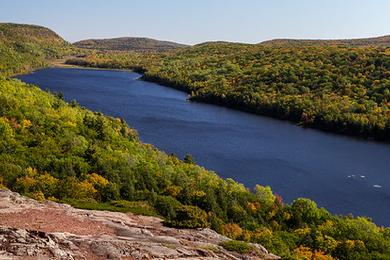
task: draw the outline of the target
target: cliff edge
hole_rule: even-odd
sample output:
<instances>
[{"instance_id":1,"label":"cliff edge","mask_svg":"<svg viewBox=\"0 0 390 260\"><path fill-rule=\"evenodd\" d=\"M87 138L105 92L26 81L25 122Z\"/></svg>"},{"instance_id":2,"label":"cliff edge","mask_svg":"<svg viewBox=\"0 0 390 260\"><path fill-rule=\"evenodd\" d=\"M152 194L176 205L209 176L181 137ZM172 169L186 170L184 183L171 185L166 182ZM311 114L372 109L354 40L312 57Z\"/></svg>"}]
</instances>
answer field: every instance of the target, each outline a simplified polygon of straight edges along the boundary
<instances>
[{"instance_id":1,"label":"cliff edge","mask_svg":"<svg viewBox=\"0 0 390 260\"><path fill-rule=\"evenodd\" d=\"M259 245L252 243L254 250L244 255L226 250L218 244L229 239L209 229L176 229L163 226L161 218L140 216L129 213L84 210L76 209L68 205L47 201L42 203L10 191L0 190L0 259L7 259L142 259L274 259L278 259L276 255L269 254L266 249Z\"/></svg>"}]
</instances>

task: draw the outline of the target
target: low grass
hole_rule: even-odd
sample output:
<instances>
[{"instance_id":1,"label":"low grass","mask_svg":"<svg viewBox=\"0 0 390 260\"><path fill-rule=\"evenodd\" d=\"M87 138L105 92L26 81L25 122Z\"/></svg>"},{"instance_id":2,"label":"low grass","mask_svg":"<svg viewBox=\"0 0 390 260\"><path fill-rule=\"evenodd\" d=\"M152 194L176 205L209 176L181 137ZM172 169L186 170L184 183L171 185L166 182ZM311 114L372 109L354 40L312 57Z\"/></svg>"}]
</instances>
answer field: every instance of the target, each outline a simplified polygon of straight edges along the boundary
<instances>
[{"instance_id":1,"label":"low grass","mask_svg":"<svg viewBox=\"0 0 390 260\"><path fill-rule=\"evenodd\" d=\"M255 249L254 248L254 247L248 243L242 241L230 240L229 241L221 242L220 245L221 246L227 250L229 251L233 251L237 252L241 254L245 254L250 252Z\"/></svg>"},{"instance_id":2,"label":"low grass","mask_svg":"<svg viewBox=\"0 0 390 260\"><path fill-rule=\"evenodd\" d=\"M66 199L61 201L62 202L70 205L76 208L82 209L107 211L120 212L126 213L130 212L137 215L154 216L159 216L155 209L147 202L143 201L127 201L123 200L107 202L99 202L92 200L82 200L70 199Z\"/></svg>"}]
</instances>

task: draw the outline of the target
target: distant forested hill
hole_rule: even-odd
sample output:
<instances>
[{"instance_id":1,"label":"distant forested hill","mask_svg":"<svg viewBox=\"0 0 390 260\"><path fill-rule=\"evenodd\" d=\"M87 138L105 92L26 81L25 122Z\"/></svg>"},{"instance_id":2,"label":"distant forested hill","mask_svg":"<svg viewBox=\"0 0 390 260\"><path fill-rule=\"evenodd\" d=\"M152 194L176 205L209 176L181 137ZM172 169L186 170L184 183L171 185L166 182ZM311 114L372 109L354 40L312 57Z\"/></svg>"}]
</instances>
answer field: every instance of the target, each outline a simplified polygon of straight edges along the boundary
<instances>
[{"instance_id":1,"label":"distant forested hill","mask_svg":"<svg viewBox=\"0 0 390 260\"><path fill-rule=\"evenodd\" d=\"M210 42L168 53L161 54L117 53L102 53L88 56L84 59L67 61L70 63L95 67L136 69L144 73L144 79L159 82L189 92L191 100L213 103L260 114L294 121L301 125L346 134L385 140L390 140L390 47L360 46L294 45L260 44L256 45L220 42Z\"/></svg>"},{"instance_id":2,"label":"distant forested hill","mask_svg":"<svg viewBox=\"0 0 390 260\"><path fill-rule=\"evenodd\" d=\"M158 51L156 52L172 50L188 46L181 44L173 42L165 41L161 41L153 39L146 38L128 37L121 37L123 38L101 39L94 39L84 40L74 43L75 46L81 48L101 50L131 51L138 51L143 52Z\"/></svg>"},{"instance_id":3,"label":"distant forested hill","mask_svg":"<svg viewBox=\"0 0 390 260\"><path fill-rule=\"evenodd\" d=\"M70 52L73 47L70 43L67 42L50 29L44 27L33 25L20 24L4 23L0 23L0 74L7 75L27 71L33 68L40 67L44 65L47 59L58 58Z\"/></svg>"},{"instance_id":4,"label":"distant forested hill","mask_svg":"<svg viewBox=\"0 0 390 260\"><path fill-rule=\"evenodd\" d=\"M330 40L326 40L294 39L276 39L268 41L265 41L259 44L282 45L306 46L318 46L316 45L323 46L335 45L340 46L367 46L386 47L390 46L390 35L385 36L369 38L351 39Z\"/></svg>"}]
</instances>

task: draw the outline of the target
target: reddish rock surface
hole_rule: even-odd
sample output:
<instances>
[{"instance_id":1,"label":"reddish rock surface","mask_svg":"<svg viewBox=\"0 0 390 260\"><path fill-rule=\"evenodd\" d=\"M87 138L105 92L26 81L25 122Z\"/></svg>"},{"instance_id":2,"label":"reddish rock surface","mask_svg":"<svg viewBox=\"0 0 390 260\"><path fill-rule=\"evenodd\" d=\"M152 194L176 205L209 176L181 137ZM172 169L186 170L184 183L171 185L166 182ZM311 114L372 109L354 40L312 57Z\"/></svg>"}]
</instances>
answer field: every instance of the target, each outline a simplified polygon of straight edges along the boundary
<instances>
[{"instance_id":1,"label":"reddish rock surface","mask_svg":"<svg viewBox=\"0 0 390 260\"><path fill-rule=\"evenodd\" d=\"M73 208L68 205L49 202L41 203L12 192L0 190L0 259L185 259L278 259L278 257L268 253L261 245L253 244L255 248L250 254L244 255L227 251L218 244L229 239L209 229L176 229L163 226L160 218L140 216L115 212L81 210Z\"/></svg>"}]
</instances>

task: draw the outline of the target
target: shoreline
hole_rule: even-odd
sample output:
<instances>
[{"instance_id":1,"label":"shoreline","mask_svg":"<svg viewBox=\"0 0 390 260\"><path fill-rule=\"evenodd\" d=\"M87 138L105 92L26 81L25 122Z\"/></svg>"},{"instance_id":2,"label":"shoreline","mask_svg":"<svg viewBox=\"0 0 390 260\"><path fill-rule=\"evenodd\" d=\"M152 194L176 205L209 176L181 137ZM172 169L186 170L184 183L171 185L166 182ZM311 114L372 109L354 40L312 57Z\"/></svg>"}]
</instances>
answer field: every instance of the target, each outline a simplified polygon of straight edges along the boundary
<instances>
[{"instance_id":1,"label":"shoreline","mask_svg":"<svg viewBox=\"0 0 390 260\"><path fill-rule=\"evenodd\" d=\"M125 71L134 72L134 70L128 69L123 69L103 68L95 67L83 66L74 64L70 64L66 63L66 61L72 58L76 58L73 56L68 56L68 57L60 59L50 60L48 62L48 66L43 68L62 68L77 69L82 69L101 70L108 70L121 71ZM42 68L38 68L38 69L42 69ZM35 71L36 69L32 70Z\"/></svg>"},{"instance_id":2,"label":"shoreline","mask_svg":"<svg viewBox=\"0 0 390 260\"><path fill-rule=\"evenodd\" d=\"M303 129L310 129L334 135L343 137L352 138L356 140L361 140L370 142L374 142L382 144L390 144L390 140L385 138L381 138L370 136L365 136L349 132L344 132L330 129L327 127L321 127L317 125L304 125L297 120L287 118L283 118L275 114L270 113L266 111L261 111L254 109L237 104L232 103L230 104L211 97L207 98L199 97L195 96L191 96L191 91L186 86L171 84L165 81L158 78L151 77L147 77L143 72L140 79L145 81L154 83L166 87L172 88L183 92L189 95L188 101L195 102L213 105L227 108L258 116L262 116L275 119L275 120L287 122Z\"/></svg>"},{"instance_id":3,"label":"shoreline","mask_svg":"<svg viewBox=\"0 0 390 260\"><path fill-rule=\"evenodd\" d=\"M172 88L185 93L189 94L188 101L214 105L223 107L255 115L268 117L283 121L288 122L302 128L306 128L315 130L327 133L356 139L357 140L361 140L380 143L385 144L390 144L390 139L385 135L384 137L366 136L346 130L342 131L336 129L336 130L331 129L330 127L323 122L318 122L314 125L302 125L299 120L288 118L284 118L278 115L268 111L262 111L257 109L247 108L241 104L236 104L224 102L217 99L213 100L212 97L204 98L206 97L201 97L191 96L191 90L187 86L172 84L167 80L146 75L145 72L146 69L141 70L129 69L104 68L88 66L89 65L81 65L65 64L63 65L75 66L74 68L92 69L101 70L127 71L131 72L135 72L141 74L140 80L141 80L158 84L162 86ZM65 68L73 68L71 67L62 67Z\"/></svg>"}]
</instances>

